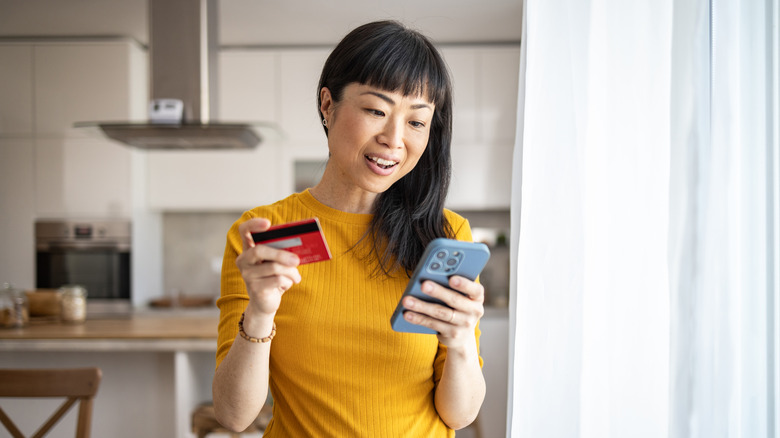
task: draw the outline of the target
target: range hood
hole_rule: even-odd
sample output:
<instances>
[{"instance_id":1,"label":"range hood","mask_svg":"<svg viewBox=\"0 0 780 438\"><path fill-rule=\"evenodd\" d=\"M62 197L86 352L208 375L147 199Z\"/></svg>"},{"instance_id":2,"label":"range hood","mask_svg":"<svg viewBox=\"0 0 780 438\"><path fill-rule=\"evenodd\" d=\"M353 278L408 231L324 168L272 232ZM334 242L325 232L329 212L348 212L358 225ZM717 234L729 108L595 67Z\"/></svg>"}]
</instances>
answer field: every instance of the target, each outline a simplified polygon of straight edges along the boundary
<instances>
[{"instance_id":1,"label":"range hood","mask_svg":"<svg viewBox=\"0 0 780 438\"><path fill-rule=\"evenodd\" d=\"M98 127L107 137L133 147L153 150L206 149L248 149L256 147L262 139L256 130L262 125L243 123L222 123L211 120L216 114L217 65L215 56L218 48L217 9L216 0L149 0L149 35L150 83L150 119L146 122L79 122L76 127ZM179 116L173 120L155 120L153 108L161 101L180 101Z\"/></svg>"}]
</instances>

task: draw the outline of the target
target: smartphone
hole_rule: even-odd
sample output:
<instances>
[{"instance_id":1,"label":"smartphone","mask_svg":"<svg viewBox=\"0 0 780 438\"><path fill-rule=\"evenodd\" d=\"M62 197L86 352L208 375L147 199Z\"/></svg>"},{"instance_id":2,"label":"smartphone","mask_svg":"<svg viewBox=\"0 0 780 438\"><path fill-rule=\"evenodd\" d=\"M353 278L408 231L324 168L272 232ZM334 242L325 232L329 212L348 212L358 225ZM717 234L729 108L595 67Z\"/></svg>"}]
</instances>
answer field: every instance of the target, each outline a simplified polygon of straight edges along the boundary
<instances>
[{"instance_id":1,"label":"smartphone","mask_svg":"<svg viewBox=\"0 0 780 438\"><path fill-rule=\"evenodd\" d=\"M490 257L490 252L486 244L480 243L467 242L443 238L437 238L430 242L409 281L403 295L391 317L391 323L392 329L398 332L433 334L437 334L437 332L429 328L410 323L403 318L404 308L402 303L404 298L409 295L429 302L433 302L445 305L442 301L424 294L421 290L422 281L430 280L447 287L449 278L455 274L475 281Z\"/></svg>"}]
</instances>

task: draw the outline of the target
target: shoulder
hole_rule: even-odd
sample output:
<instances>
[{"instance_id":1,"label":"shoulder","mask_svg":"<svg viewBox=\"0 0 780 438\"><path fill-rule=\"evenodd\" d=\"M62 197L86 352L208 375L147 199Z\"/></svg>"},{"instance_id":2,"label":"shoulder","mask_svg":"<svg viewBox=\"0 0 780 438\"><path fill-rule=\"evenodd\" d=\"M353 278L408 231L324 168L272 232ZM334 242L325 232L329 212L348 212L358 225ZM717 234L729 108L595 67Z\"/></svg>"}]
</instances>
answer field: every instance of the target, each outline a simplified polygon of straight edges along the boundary
<instances>
[{"instance_id":1,"label":"shoulder","mask_svg":"<svg viewBox=\"0 0 780 438\"><path fill-rule=\"evenodd\" d=\"M299 202L299 194L295 193L285 198L268 205L259 206L244 212L238 220L234 223L234 227L247 220L255 218L265 218L270 220L273 225L289 222L294 213L295 208Z\"/></svg>"},{"instance_id":2,"label":"shoulder","mask_svg":"<svg viewBox=\"0 0 780 438\"><path fill-rule=\"evenodd\" d=\"M469 222L464 217L457 213L451 210L445 208L443 211L444 216L447 220L454 228L456 224L463 224Z\"/></svg>"},{"instance_id":3,"label":"shoulder","mask_svg":"<svg viewBox=\"0 0 780 438\"><path fill-rule=\"evenodd\" d=\"M472 241L472 235L470 225L467 219L452 210L444 209L444 216L451 228L454 235L452 237L457 240Z\"/></svg>"}]
</instances>

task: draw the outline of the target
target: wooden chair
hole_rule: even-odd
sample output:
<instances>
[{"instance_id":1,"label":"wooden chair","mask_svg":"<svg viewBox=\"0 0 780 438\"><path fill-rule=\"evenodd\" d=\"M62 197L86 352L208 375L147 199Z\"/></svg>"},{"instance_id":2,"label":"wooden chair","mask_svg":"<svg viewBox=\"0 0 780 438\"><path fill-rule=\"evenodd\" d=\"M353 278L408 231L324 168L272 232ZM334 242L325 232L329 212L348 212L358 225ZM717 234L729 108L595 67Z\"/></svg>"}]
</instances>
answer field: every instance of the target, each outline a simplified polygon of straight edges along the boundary
<instances>
[{"instance_id":1,"label":"wooden chair","mask_svg":"<svg viewBox=\"0 0 780 438\"><path fill-rule=\"evenodd\" d=\"M79 403L76 438L89 438L90 434L93 402L101 380L101 370L97 368L78 368L76 369L0 369L0 397L31 398L55 398L66 397L65 401L34 434L31 438L43 437L77 401ZM12 438L25 438L18 428L0 407L0 421L11 434Z\"/></svg>"}]
</instances>

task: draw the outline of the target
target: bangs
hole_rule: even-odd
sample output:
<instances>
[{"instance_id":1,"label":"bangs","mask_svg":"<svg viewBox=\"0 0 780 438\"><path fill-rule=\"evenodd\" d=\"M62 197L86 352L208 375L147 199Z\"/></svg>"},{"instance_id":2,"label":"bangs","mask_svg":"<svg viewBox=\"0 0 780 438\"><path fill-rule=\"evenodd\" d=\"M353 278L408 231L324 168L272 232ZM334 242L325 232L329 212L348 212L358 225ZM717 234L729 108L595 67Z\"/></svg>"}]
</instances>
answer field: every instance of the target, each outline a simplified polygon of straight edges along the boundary
<instances>
[{"instance_id":1,"label":"bangs","mask_svg":"<svg viewBox=\"0 0 780 438\"><path fill-rule=\"evenodd\" d=\"M392 36L375 34L352 47L345 54L341 75L344 82L356 82L392 92L399 92L407 96L411 95L424 97L438 107L446 101L449 88L449 80L446 67L436 52L422 38L411 31L405 30Z\"/></svg>"}]
</instances>

